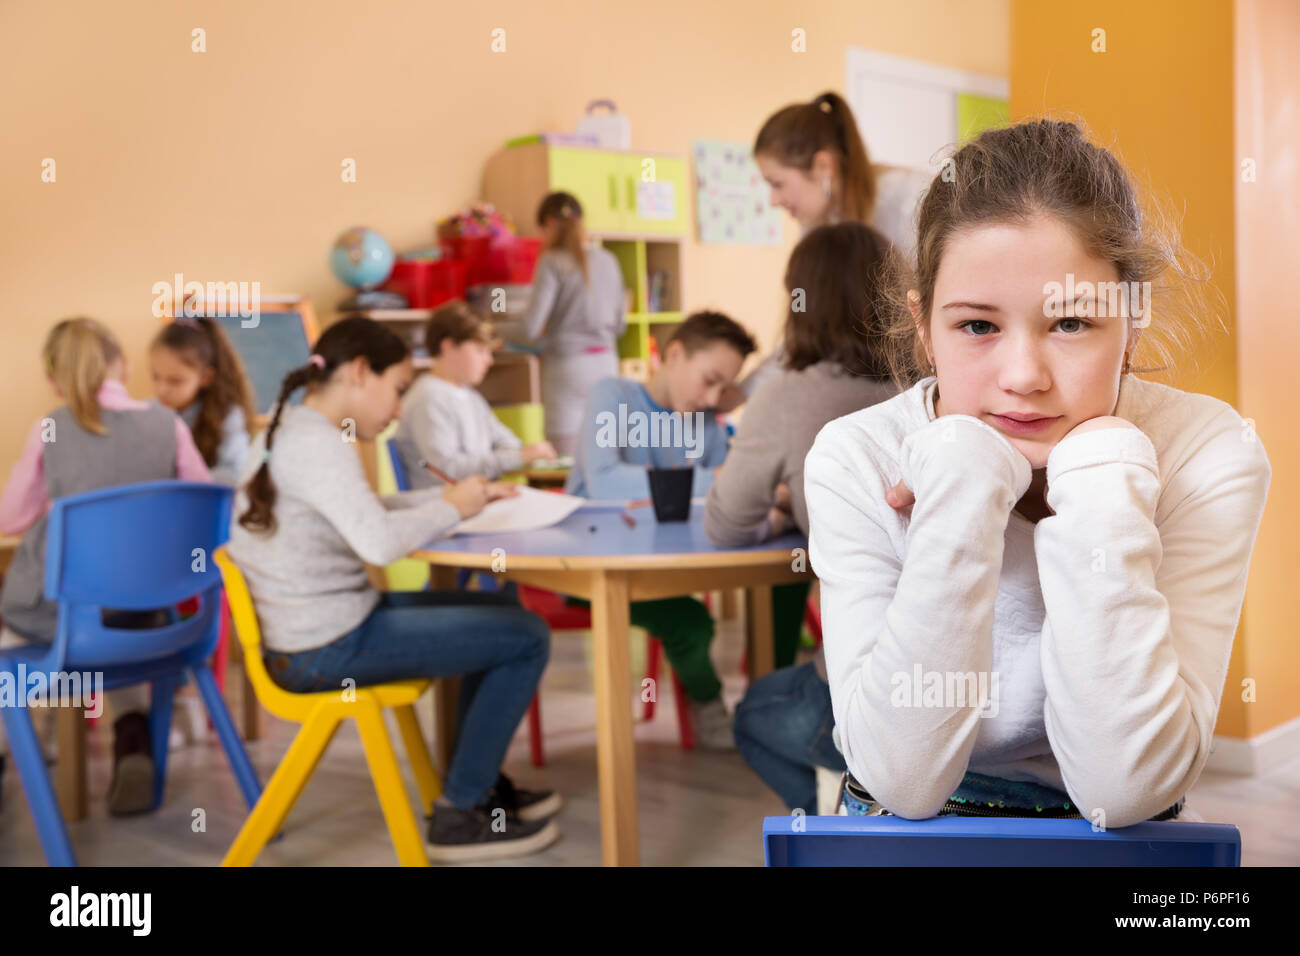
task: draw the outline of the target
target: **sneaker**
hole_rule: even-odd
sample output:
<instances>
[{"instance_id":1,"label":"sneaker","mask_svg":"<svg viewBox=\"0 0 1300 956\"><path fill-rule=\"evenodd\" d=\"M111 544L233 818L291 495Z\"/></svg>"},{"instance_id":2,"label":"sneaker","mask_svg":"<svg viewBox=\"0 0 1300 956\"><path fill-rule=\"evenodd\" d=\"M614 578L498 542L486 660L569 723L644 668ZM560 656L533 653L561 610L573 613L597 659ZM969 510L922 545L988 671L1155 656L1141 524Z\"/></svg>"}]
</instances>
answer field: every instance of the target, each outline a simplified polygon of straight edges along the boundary
<instances>
[{"instance_id":1,"label":"sneaker","mask_svg":"<svg viewBox=\"0 0 1300 956\"><path fill-rule=\"evenodd\" d=\"M520 856L540 851L558 839L559 831L554 822L547 820L524 820L504 812L504 808L485 805L466 811L449 805L436 804L428 832L428 854L431 861L443 863L475 862Z\"/></svg>"},{"instance_id":2,"label":"sneaker","mask_svg":"<svg viewBox=\"0 0 1300 956\"><path fill-rule=\"evenodd\" d=\"M485 802L488 807L503 807L508 814L528 821L546 819L556 814L563 806L562 796L551 790L533 791L516 787L506 775L500 774L497 781Z\"/></svg>"},{"instance_id":3,"label":"sneaker","mask_svg":"<svg viewBox=\"0 0 1300 956\"><path fill-rule=\"evenodd\" d=\"M702 702L692 700L688 701L689 718L695 741L702 749L714 751L732 751L736 750L731 717L720 695L709 701Z\"/></svg>"},{"instance_id":4,"label":"sneaker","mask_svg":"<svg viewBox=\"0 0 1300 956\"><path fill-rule=\"evenodd\" d=\"M128 713L114 723L114 769L108 797L109 814L121 816L151 811L153 803L155 770L152 755L148 717L139 713Z\"/></svg>"}]
</instances>

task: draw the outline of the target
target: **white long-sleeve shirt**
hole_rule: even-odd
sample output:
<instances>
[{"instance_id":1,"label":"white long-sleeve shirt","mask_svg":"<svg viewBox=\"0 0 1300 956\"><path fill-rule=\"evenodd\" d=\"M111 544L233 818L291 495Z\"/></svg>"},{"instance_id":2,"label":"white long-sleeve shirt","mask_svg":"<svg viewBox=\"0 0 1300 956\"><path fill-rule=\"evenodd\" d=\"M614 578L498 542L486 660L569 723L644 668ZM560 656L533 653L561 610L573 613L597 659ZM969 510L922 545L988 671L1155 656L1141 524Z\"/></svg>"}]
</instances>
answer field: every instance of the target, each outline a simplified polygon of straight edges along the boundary
<instances>
[{"instance_id":1,"label":"white long-sleeve shirt","mask_svg":"<svg viewBox=\"0 0 1300 956\"><path fill-rule=\"evenodd\" d=\"M837 742L853 775L889 811L914 820L935 815L969 770L1010 780L1029 780L1067 791L1085 817L1116 828L1151 818L1186 794L1206 763L1271 471L1262 443L1232 407L1216 399L1125 376L1114 413L1138 427L1085 432L1060 441L1049 455L1047 503L1055 513L1034 524L1012 510L1033 478L1029 463L993 426L968 415L934 415L932 376L894 398L825 425L805 461L811 563L821 582L822 620ZM992 700L930 699L914 691L966 678L975 687L981 671ZM917 497L909 511L895 513L883 495L901 478Z\"/></svg>"},{"instance_id":2,"label":"white long-sleeve shirt","mask_svg":"<svg viewBox=\"0 0 1300 956\"><path fill-rule=\"evenodd\" d=\"M484 475L493 480L523 464L522 442L492 411L486 399L472 386L455 384L430 373L418 377L403 397L401 419L393 439L405 464L409 486L416 490L443 484L419 464L422 458L458 482L472 475Z\"/></svg>"}]
</instances>

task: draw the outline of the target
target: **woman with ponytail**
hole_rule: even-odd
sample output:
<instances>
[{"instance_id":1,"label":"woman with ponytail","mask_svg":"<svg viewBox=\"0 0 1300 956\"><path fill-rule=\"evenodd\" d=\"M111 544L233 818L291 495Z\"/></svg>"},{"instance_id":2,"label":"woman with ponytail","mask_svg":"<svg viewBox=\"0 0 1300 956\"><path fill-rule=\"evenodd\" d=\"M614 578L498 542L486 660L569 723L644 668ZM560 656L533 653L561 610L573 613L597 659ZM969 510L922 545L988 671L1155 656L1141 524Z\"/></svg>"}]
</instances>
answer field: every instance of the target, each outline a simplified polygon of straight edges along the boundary
<instances>
[{"instance_id":1,"label":"woman with ponytail","mask_svg":"<svg viewBox=\"0 0 1300 956\"><path fill-rule=\"evenodd\" d=\"M225 333L213 319L178 317L156 336L150 350L150 364L155 392L160 402L178 413L192 431L194 440L215 481L233 486L241 471L248 454L249 440L248 425L254 414L252 392L240 358Z\"/></svg>"},{"instance_id":2,"label":"woman with ponytail","mask_svg":"<svg viewBox=\"0 0 1300 956\"><path fill-rule=\"evenodd\" d=\"M876 201L876 183L868 155L850 107L836 92L825 92L809 103L788 105L770 116L760 129L753 148L756 163L771 188L771 203L788 211L799 224L803 236L821 226L853 221L871 227ZM727 391L719 410L730 412L753 396L761 383L772 380L786 367L785 345L781 342L763 362ZM898 233L881 235L872 228L872 242L886 247L900 240ZM875 276L861 276L863 287L874 285ZM808 308L826 308L815 304Z\"/></svg>"},{"instance_id":3,"label":"woman with ponytail","mask_svg":"<svg viewBox=\"0 0 1300 956\"><path fill-rule=\"evenodd\" d=\"M809 103L789 105L773 114L760 129L752 151L763 176L772 188L772 203L790 212L805 233L820 225L849 221L870 222L875 202L876 186L867 152L849 105L835 92L825 92Z\"/></svg>"},{"instance_id":4,"label":"woman with ponytail","mask_svg":"<svg viewBox=\"0 0 1300 956\"><path fill-rule=\"evenodd\" d=\"M626 295L621 271L615 256L598 245L591 244L584 230L582 208L577 199L565 191L548 194L538 208L537 223L543 233L546 249L537 264L528 311L523 320L524 335L542 344L542 389L547 439L560 455L573 453L582 429L582 414L590 391L597 381L618 375L617 340L626 327Z\"/></svg>"},{"instance_id":5,"label":"woman with ponytail","mask_svg":"<svg viewBox=\"0 0 1300 956\"><path fill-rule=\"evenodd\" d=\"M365 565L385 566L446 533L492 500L517 494L517 487L474 476L450 485L380 497L370 488L354 443L372 440L400 413L401 399L414 374L407 346L397 335L371 319L351 316L331 326L319 339L308 363L285 376L268 428L254 440L235 508L229 551L246 578L259 616L266 664L274 681L291 692L307 693L411 679L461 676L459 733L443 796L438 798L429 831L430 857L443 862L468 861L518 855L541 849L559 836L549 818L561 805L557 793L517 790L499 770L512 736L535 693L549 654L549 630L543 621L501 593L456 591L378 592L369 583ZM301 406L289 406L288 399L301 388L307 389ZM496 824L505 810L505 829Z\"/></svg>"}]
</instances>

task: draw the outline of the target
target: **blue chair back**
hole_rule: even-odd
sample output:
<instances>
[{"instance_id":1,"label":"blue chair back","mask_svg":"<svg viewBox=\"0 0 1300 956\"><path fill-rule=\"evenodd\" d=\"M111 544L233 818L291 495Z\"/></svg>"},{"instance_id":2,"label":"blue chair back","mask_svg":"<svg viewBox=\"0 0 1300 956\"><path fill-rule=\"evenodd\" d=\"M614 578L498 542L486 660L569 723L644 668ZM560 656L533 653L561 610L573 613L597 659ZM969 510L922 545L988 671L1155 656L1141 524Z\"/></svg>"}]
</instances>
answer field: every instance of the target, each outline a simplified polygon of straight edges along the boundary
<instances>
[{"instance_id":1,"label":"blue chair back","mask_svg":"<svg viewBox=\"0 0 1300 956\"><path fill-rule=\"evenodd\" d=\"M390 438L385 441L391 464L397 491L402 492L411 490L408 474L396 442Z\"/></svg>"},{"instance_id":2,"label":"blue chair back","mask_svg":"<svg viewBox=\"0 0 1300 956\"><path fill-rule=\"evenodd\" d=\"M59 623L54 648L55 664L71 669L108 668L178 657L201 661L213 651L218 636L221 576L212 554L228 540L233 489L209 483L166 480L111 487L54 501L49 515L45 575L45 597L59 603ZM198 594L202 600L199 612L189 619L147 629L136 630L104 625L100 612L105 609L133 611L168 609Z\"/></svg>"},{"instance_id":3,"label":"blue chair back","mask_svg":"<svg viewBox=\"0 0 1300 956\"><path fill-rule=\"evenodd\" d=\"M763 832L766 866L1093 866L1240 867L1240 831L1233 825L1170 821L1145 822L1120 829L1093 831L1090 821L1077 819L939 817L916 821L898 817L812 816L764 818Z\"/></svg>"}]
</instances>

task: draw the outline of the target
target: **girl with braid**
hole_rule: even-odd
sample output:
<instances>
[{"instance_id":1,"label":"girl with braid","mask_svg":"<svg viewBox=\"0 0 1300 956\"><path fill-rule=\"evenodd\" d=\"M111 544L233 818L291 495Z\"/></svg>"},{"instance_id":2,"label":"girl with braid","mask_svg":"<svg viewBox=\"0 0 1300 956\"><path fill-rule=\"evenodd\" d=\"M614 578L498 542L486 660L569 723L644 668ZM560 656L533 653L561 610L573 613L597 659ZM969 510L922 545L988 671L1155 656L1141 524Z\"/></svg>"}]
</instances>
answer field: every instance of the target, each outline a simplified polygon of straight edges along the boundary
<instances>
[{"instance_id":1,"label":"girl with braid","mask_svg":"<svg viewBox=\"0 0 1300 956\"><path fill-rule=\"evenodd\" d=\"M476 476L430 489L377 497L367 481L354 442L372 440L400 413L401 400L414 375L409 352L400 337L371 319L351 316L331 326L319 339L308 363L285 376L269 427L255 439L236 503L229 552L246 578L257 609L268 670L280 687L302 693L340 689L349 678L358 687L407 679L462 676L457 740L443 795L436 802L429 830L430 858L444 862L476 861L542 850L559 836L551 817L560 807L558 794L517 789L499 770L511 739L535 692L549 655L549 631L544 621L501 594L463 591L378 592L369 584L365 564L384 566L448 532L493 500L519 493L516 487ZM302 405L287 405L291 393L306 387Z\"/></svg>"}]
</instances>

